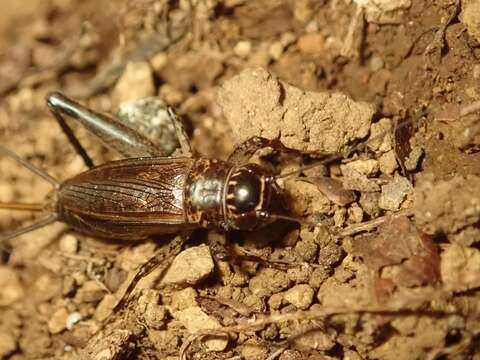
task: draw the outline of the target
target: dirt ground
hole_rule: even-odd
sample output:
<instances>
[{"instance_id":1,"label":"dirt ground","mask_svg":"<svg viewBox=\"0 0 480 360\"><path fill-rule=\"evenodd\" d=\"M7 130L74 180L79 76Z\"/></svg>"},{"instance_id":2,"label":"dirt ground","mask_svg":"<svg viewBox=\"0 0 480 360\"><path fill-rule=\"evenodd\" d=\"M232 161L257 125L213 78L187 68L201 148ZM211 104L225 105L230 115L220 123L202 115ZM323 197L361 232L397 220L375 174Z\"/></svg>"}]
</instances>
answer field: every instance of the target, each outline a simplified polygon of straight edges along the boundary
<instances>
[{"instance_id":1,"label":"dirt ground","mask_svg":"<svg viewBox=\"0 0 480 360\"><path fill-rule=\"evenodd\" d=\"M0 244L0 359L8 359L238 359L480 359L480 73L480 1L476 0L330 0L190 0L119 0L111 1L71 0L26 0L3 3L0 21L0 143L61 181L87 169L47 110L45 95L57 90L95 110L117 115L147 135L168 155L178 146L164 104L173 106L185 124L196 155L226 159L236 145L254 135L277 139L293 151L285 153L263 148L250 159L277 174L296 174L277 178L283 193L282 211L300 222L281 220L253 232L195 231L163 277L160 268L141 280L123 308L111 311L140 266L158 250L173 259L177 238L160 237L146 241L105 240L73 231L59 222ZM52 189L50 185L3 155L0 160L0 202L42 202ZM96 164L121 158L84 129L72 124ZM0 234L31 223L42 214L1 209ZM320 163L317 167L300 170L303 166Z\"/></svg>"}]
</instances>

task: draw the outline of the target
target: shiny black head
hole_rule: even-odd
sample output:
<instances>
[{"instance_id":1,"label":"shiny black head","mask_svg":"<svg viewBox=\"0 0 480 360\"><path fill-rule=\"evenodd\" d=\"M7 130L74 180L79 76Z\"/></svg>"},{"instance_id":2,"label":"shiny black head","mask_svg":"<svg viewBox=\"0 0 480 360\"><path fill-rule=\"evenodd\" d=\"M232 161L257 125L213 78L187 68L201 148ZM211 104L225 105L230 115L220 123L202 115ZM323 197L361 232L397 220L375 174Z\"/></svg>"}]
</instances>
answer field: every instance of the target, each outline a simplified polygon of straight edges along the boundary
<instances>
[{"instance_id":1,"label":"shiny black head","mask_svg":"<svg viewBox=\"0 0 480 360\"><path fill-rule=\"evenodd\" d=\"M233 169L227 180L227 184L225 190L225 211L228 227L240 230L251 230L259 226L265 225L267 221L269 213L271 199L274 192L274 177L267 173L265 169L258 165L254 164L247 164Z\"/></svg>"}]
</instances>

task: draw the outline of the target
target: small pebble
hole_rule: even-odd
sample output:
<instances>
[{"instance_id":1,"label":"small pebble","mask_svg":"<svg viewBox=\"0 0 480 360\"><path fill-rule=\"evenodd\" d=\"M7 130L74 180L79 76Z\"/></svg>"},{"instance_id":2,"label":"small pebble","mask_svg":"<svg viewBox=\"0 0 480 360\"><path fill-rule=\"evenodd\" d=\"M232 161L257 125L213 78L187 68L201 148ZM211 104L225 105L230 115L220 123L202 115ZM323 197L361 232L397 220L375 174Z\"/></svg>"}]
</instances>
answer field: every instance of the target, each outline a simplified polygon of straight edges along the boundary
<instances>
[{"instance_id":1,"label":"small pebble","mask_svg":"<svg viewBox=\"0 0 480 360\"><path fill-rule=\"evenodd\" d=\"M368 177L370 177L374 175L378 172L379 168L379 165L377 160L373 159L369 159L365 160L357 160L347 163L349 164L347 164L341 166L343 167L349 167L355 170L355 171ZM343 168L342 168L342 172L343 172Z\"/></svg>"},{"instance_id":2,"label":"small pebble","mask_svg":"<svg viewBox=\"0 0 480 360\"><path fill-rule=\"evenodd\" d=\"M0 266L0 306L9 306L14 304L18 301L24 297L24 291L16 271L6 266Z\"/></svg>"},{"instance_id":3,"label":"small pebble","mask_svg":"<svg viewBox=\"0 0 480 360\"><path fill-rule=\"evenodd\" d=\"M66 329L67 321L69 315L67 309L63 307L58 309L51 315L51 316L47 324L50 333L53 334L57 334Z\"/></svg>"},{"instance_id":4,"label":"small pebble","mask_svg":"<svg viewBox=\"0 0 480 360\"><path fill-rule=\"evenodd\" d=\"M126 67L122 75L118 81L113 91L113 95L117 103L125 102L155 95L155 89L152 69L151 68L148 62L141 61L139 62L129 62Z\"/></svg>"},{"instance_id":5,"label":"small pebble","mask_svg":"<svg viewBox=\"0 0 480 360\"><path fill-rule=\"evenodd\" d=\"M281 293L277 293L270 296L270 298L268 300L268 305L271 311L272 310L277 310L281 307L283 300L283 294Z\"/></svg>"},{"instance_id":6,"label":"small pebble","mask_svg":"<svg viewBox=\"0 0 480 360\"><path fill-rule=\"evenodd\" d=\"M67 254L75 254L78 250L78 239L72 234L66 234L60 239L59 244L60 251Z\"/></svg>"},{"instance_id":7,"label":"small pebble","mask_svg":"<svg viewBox=\"0 0 480 360\"><path fill-rule=\"evenodd\" d=\"M236 55L241 57L244 58L248 57L250 54L252 49L252 45L250 41L240 41L235 45L234 50L234 52Z\"/></svg>"},{"instance_id":8,"label":"small pebble","mask_svg":"<svg viewBox=\"0 0 480 360\"><path fill-rule=\"evenodd\" d=\"M313 272L309 280L309 285L313 288L318 289L326 279L330 276L329 273L330 270L323 267L317 267Z\"/></svg>"},{"instance_id":9,"label":"small pebble","mask_svg":"<svg viewBox=\"0 0 480 360\"><path fill-rule=\"evenodd\" d=\"M165 324L164 320L166 316L166 311L165 307L159 304L160 300L160 294L158 291L150 289L145 289L142 294L138 300L135 310L138 318L143 320L142 322L149 328L154 329L158 329L163 328Z\"/></svg>"},{"instance_id":10,"label":"small pebble","mask_svg":"<svg viewBox=\"0 0 480 360\"><path fill-rule=\"evenodd\" d=\"M182 91L177 89L173 86L167 83L162 85L161 84L158 94L159 97L167 103L173 106L175 106L180 105L184 100L185 102L185 97Z\"/></svg>"},{"instance_id":11,"label":"small pebble","mask_svg":"<svg viewBox=\"0 0 480 360\"><path fill-rule=\"evenodd\" d=\"M335 210L333 218L335 226L338 227L342 227L345 222L346 218L346 209L342 207L336 210Z\"/></svg>"},{"instance_id":12,"label":"small pebble","mask_svg":"<svg viewBox=\"0 0 480 360\"><path fill-rule=\"evenodd\" d=\"M164 156L171 155L179 145L178 143L174 121L174 119L169 113L167 104L158 97L147 97L140 99L121 103L117 115L118 119L134 129L141 134L145 136L155 144Z\"/></svg>"},{"instance_id":13,"label":"small pebble","mask_svg":"<svg viewBox=\"0 0 480 360\"><path fill-rule=\"evenodd\" d=\"M424 151L422 147L417 146L413 148L405 162L405 166L407 170L412 171L416 169L420 160L424 153Z\"/></svg>"},{"instance_id":14,"label":"small pebble","mask_svg":"<svg viewBox=\"0 0 480 360\"><path fill-rule=\"evenodd\" d=\"M193 285L206 278L213 272L214 266L213 260L208 246L204 245L200 245L200 246L189 248L180 253L175 259L162 280L162 284L188 284Z\"/></svg>"},{"instance_id":15,"label":"small pebble","mask_svg":"<svg viewBox=\"0 0 480 360\"><path fill-rule=\"evenodd\" d=\"M74 312L69 314L66 320L66 329L71 330L75 325L81 321L82 317L82 315L78 312Z\"/></svg>"},{"instance_id":16,"label":"small pebble","mask_svg":"<svg viewBox=\"0 0 480 360\"><path fill-rule=\"evenodd\" d=\"M281 42L277 41L275 42L273 42L269 48L269 54L272 59L277 61L278 60L280 59L284 52L284 47Z\"/></svg>"},{"instance_id":17,"label":"small pebble","mask_svg":"<svg viewBox=\"0 0 480 360\"><path fill-rule=\"evenodd\" d=\"M172 294L172 308L179 310L183 310L189 307L196 306L197 304L196 299L197 295L197 291L191 287L187 287L187 288L177 291Z\"/></svg>"},{"instance_id":18,"label":"small pebble","mask_svg":"<svg viewBox=\"0 0 480 360\"><path fill-rule=\"evenodd\" d=\"M252 293L260 297L267 296L272 294L277 293L289 287L291 282L287 275L284 271L279 270L270 268L265 268L258 271L254 277L250 279L249 284L249 288Z\"/></svg>"},{"instance_id":19,"label":"small pebble","mask_svg":"<svg viewBox=\"0 0 480 360\"><path fill-rule=\"evenodd\" d=\"M410 182L405 178L401 176L396 175L392 181L385 185L381 187L382 190L379 201L379 207L385 210L389 210L393 211L398 210L406 195L411 192L413 188Z\"/></svg>"},{"instance_id":20,"label":"small pebble","mask_svg":"<svg viewBox=\"0 0 480 360\"><path fill-rule=\"evenodd\" d=\"M101 301L105 295L105 291L95 280L90 280L85 282L82 286L77 292L75 297L76 301L81 302L92 303Z\"/></svg>"},{"instance_id":21,"label":"small pebble","mask_svg":"<svg viewBox=\"0 0 480 360\"><path fill-rule=\"evenodd\" d=\"M363 219L363 211L361 207L356 203L354 203L348 208L347 212L348 216L348 221L351 223L360 223Z\"/></svg>"},{"instance_id":22,"label":"small pebble","mask_svg":"<svg viewBox=\"0 0 480 360\"><path fill-rule=\"evenodd\" d=\"M267 344L260 344L255 340L249 340L241 346L241 349L242 359L248 360L265 359L268 357L269 350L271 350L265 345Z\"/></svg>"},{"instance_id":23,"label":"small pebble","mask_svg":"<svg viewBox=\"0 0 480 360\"><path fill-rule=\"evenodd\" d=\"M304 284L300 284L293 287L284 293L284 298L285 300L299 309L305 310L311 305L313 298L314 294L314 290L308 285Z\"/></svg>"},{"instance_id":24,"label":"small pebble","mask_svg":"<svg viewBox=\"0 0 480 360\"><path fill-rule=\"evenodd\" d=\"M375 55L371 57L369 63L369 67L371 72L376 72L383 68L384 66L384 62L382 58L378 56Z\"/></svg>"},{"instance_id":25,"label":"small pebble","mask_svg":"<svg viewBox=\"0 0 480 360\"><path fill-rule=\"evenodd\" d=\"M164 68L167 65L168 61L168 57L166 53L164 52L159 52L159 53L153 56L150 60L151 65L154 70L154 71L158 72Z\"/></svg>"},{"instance_id":26,"label":"small pebble","mask_svg":"<svg viewBox=\"0 0 480 360\"><path fill-rule=\"evenodd\" d=\"M319 25L317 21L315 20L311 20L310 23L309 21L305 27L305 32L307 33L311 33L318 32L319 29Z\"/></svg>"},{"instance_id":27,"label":"small pebble","mask_svg":"<svg viewBox=\"0 0 480 360\"><path fill-rule=\"evenodd\" d=\"M291 32L287 32L281 35L280 42L284 48L295 43L295 42L297 38L295 34Z\"/></svg>"},{"instance_id":28,"label":"small pebble","mask_svg":"<svg viewBox=\"0 0 480 360\"><path fill-rule=\"evenodd\" d=\"M396 158L395 153L393 150L391 150L381 155L378 161L379 161L379 167L381 172L388 175L391 175L396 169L398 167Z\"/></svg>"},{"instance_id":29,"label":"small pebble","mask_svg":"<svg viewBox=\"0 0 480 360\"><path fill-rule=\"evenodd\" d=\"M198 331L209 329L217 329L221 327L221 325L218 320L208 315L198 306L193 306L180 311L175 312L173 316L182 323L185 328L192 334ZM228 335L223 335L213 336L208 335L203 338L206 346L211 351L223 351L228 344Z\"/></svg>"},{"instance_id":30,"label":"small pebble","mask_svg":"<svg viewBox=\"0 0 480 360\"><path fill-rule=\"evenodd\" d=\"M297 242L294 249L297 256L301 261L310 262L314 261L316 259L318 247L312 239L312 241L308 240L303 240Z\"/></svg>"}]
</instances>

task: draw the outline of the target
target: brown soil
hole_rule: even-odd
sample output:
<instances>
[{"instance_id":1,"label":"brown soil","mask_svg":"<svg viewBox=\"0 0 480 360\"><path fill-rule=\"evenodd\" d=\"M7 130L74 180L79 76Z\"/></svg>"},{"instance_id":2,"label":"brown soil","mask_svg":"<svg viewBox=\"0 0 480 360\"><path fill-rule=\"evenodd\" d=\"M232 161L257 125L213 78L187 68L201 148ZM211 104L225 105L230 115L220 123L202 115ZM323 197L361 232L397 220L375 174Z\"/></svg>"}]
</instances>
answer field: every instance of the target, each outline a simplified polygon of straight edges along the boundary
<instances>
[{"instance_id":1,"label":"brown soil","mask_svg":"<svg viewBox=\"0 0 480 360\"><path fill-rule=\"evenodd\" d=\"M261 149L251 160L282 174L318 161L324 164L278 182L285 191L289 215L301 220L302 226L280 221L252 233L195 231L161 282L158 270L140 281L125 307L111 315L111 310L139 266L171 239L159 238L141 242L107 241L72 231L62 224L54 224L0 244L0 359L163 359L167 358L222 359L370 359L477 358L480 345L480 126L477 109L480 98L480 25L478 21L479 0L405 1L222 0L200 1L122 0L106 2L73 0L25 1L3 5L0 20L0 135L2 144L58 179L66 179L86 169L46 108L45 95L58 90L98 111L112 113L136 111L139 131L147 132L166 153L176 145L171 126L158 119L151 120L152 131L143 118L157 99L132 108L128 101L155 96L174 107L186 123L194 150L203 156L226 159L236 145L254 135L279 139L293 151L283 154ZM51 186L3 156L0 160L0 201L42 202ZM77 125L75 132L98 164L120 157ZM1 210L0 233L32 222L37 214ZM203 244L206 240L225 246L230 257L212 260L211 252ZM324 161L325 153L343 154Z\"/></svg>"}]
</instances>

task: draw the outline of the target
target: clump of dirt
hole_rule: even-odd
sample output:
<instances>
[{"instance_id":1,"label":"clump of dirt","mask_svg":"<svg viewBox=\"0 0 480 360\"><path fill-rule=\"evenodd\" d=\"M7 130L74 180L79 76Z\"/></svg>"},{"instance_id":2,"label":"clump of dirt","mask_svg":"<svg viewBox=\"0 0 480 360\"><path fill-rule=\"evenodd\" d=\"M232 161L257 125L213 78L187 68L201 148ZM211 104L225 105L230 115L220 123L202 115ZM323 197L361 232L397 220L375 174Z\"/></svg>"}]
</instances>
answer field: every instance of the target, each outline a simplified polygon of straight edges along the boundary
<instances>
[{"instance_id":1,"label":"clump of dirt","mask_svg":"<svg viewBox=\"0 0 480 360\"><path fill-rule=\"evenodd\" d=\"M235 138L239 144L254 136L263 136L269 138L277 138L286 146L304 152L332 153L345 150L346 145L357 139L367 136L374 110L373 105L363 102L356 103L343 94L311 92L301 90L293 86L283 83L263 69L259 68L254 70L248 69L223 84L218 95L218 102L233 132Z\"/></svg>"},{"instance_id":2,"label":"clump of dirt","mask_svg":"<svg viewBox=\"0 0 480 360\"><path fill-rule=\"evenodd\" d=\"M283 197L274 214L285 218L252 232L201 230L190 233L185 244L180 236L153 238L142 242L98 238L71 231L63 224L54 224L0 243L0 359L186 359L234 358L259 359L347 358L351 359L470 358L477 352L479 334L480 190L480 94L478 1L355 1L351 2L214 0L206 2L145 0L88 1L30 0L4 8L5 16L0 19L0 143L61 181L87 169L45 107L45 95L58 90L99 112L110 113L157 144L160 154L182 154L186 147L175 135L172 107L181 118L196 156L226 159L237 145L255 135L269 138L271 147L256 152L251 159L275 174ZM44 202L52 187L2 154L0 158L0 202ZM74 132L97 164L121 158L70 119ZM42 214L1 210L0 235L35 221ZM131 295L118 305L138 271L154 255L163 260L160 267L141 277Z\"/></svg>"}]
</instances>

